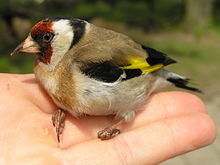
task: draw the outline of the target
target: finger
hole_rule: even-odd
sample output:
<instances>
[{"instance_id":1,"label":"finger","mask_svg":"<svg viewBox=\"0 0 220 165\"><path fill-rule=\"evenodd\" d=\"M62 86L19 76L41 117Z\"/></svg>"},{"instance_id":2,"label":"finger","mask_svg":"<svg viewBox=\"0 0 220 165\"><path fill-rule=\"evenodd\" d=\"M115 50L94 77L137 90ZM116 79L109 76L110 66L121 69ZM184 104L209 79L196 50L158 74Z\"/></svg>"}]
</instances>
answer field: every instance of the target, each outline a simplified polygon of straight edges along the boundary
<instances>
[{"instance_id":1,"label":"finger","mask_svg":"<svg viewBox=\"0 0 220 165\"><path fill-rule=\"evenodd\" d=\"M95 164L125 164L138 165L157 164L172 157L182 154L207 145L211 143L214 139L216 135L216 130L215 126L213 122L206 114L200 113L193 113L185 116L181 116L168 119L161 120L153 123L147 126L141 127L135 130L130 131L120 135L114 139L107 141L102 141L96 140L90 141L86 143L82 143L64 151L64 155L61 155L60 159L65 159L65 163L70 164L82 164L86 165Z\"/></svg>"},{"instance_id":2,"label":"finger","mask_svg":"<svg viewBox=\"0 0 220 165\"><path fill-rule=\"evenodd\" d=\"M152 96L149 100L146 106L143 110L139 112L135 118L129 123L125 123L122 127L122 133L136 128L149 123L154 122L161 119L188 114L192 112L206 112L204 105L199 98L191 94L182 92L160 92L162 93L157 93ZM74 144L78 143L95 138L96 138L96 133L102 129L110 125L114 122L112 116L111 118L103 117L82 117L78 119L70 117L69 116L66 122L66 126L62 138L61 146L65 148Z\"/></svg>"},{"instance_id":3,"label":"finger","mask_svg":"<svg viewBox=\"0 0 220 165\"><path fill-rule=\"evenodd\" d=\"M16 74L0 74L1 84L0 89L5 93L11 95L11 97L15 97L23 99L29 100L42 111L49 113L52 113L53 110L57 108L51 99L48 95L39 85L36 80L34 75L32 74L24 74L20 75Z\"/></svg>"},{"instance_id":4,"label":"finger","mask_svg":"<svg viewBox=\"0 0 220 165\"><path fill-rule=\"evenodd\" d=\"M35 77L33 74L25 74L27 75L18 76L21 81L22 85L26 87L27 92L29 92L29 97L34 104L39 107L39 109L43 111L44 112L48 113L52 113L53 111L57 109L57 107L54 103L51 98L44 89L40 86Z\"/></svg>"},{"instance_id":5,"label":"finger","mask_svg":"<svg viewBox=\"0 0 220 165\"><path fill-rule=\"evenodd\" d=\"M189 93L176 91L171 91L173 92L162 92L154 94L149 98L147 102L145 107L143 107L143 109L138 112L135 118L132 122L127 124L125 128L129 127L129 129L138 127L144 125L148 123L167 118L184 115L189 114L193 112L196 112L207 113L206 107L199 97Z\"/></svg>"}]
</instances>

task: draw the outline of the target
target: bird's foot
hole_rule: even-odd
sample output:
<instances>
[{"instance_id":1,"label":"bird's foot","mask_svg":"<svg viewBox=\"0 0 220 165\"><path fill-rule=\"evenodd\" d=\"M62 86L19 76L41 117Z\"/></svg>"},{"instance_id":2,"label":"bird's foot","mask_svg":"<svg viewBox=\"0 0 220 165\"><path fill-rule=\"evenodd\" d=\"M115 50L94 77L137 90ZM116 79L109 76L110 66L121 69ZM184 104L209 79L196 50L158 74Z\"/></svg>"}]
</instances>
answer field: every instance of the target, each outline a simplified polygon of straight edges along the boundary
<instances>
[{"instance_id":1,"label":"bird's foot","mask_svg":"<svg viewBox=\"0 0 220 165\"><path fill-rule=\"evenodd\" d=\"M118 135L119 133L120 135L120 129L118 129L116 128L124 122L124 120L122 119L120 120L116 123L111 126L106 128L102 130L97 133L97 137L102 140L107 140L112 138Z\"/></svg>"},{"instance_id":2,"label":"bird's foot","mask_svg":"<svg viewBox=\"0 0 220 165\"><path fill-rule=\"evenodd\" d=\"M120 130L115 128L109 127L106 128L102 130L97 133L99 139L103 140L107 140L112 138L119 134L120 134Z\"/></svg>"},{"instance_id":3,"label":"bird's foot","mask_svg":"<svg viewBox=\"0 0 220 165\"><path fill-rule=\"evenodd\" d=\"M57 138L58 142L60 142L60 136L62 133L65 125L65 121L66 111L62 109L57 109L59 110L54 111L52 117L52 121L54 128L55 126Z\"/></svg>"}]
</instances>

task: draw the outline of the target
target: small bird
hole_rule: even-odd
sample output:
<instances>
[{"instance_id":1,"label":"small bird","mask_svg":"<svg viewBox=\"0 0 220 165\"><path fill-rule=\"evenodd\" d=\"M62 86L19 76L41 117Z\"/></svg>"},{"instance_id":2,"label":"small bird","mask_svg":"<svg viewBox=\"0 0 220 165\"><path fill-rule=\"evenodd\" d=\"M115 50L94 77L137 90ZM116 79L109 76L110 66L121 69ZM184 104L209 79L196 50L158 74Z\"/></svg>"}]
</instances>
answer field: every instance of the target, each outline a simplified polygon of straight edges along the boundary
<instances>
[{"instance_id":1,"label":"small bird","mask_svg":"<svg viewBox=\"0 0 220 165\"><path fill-rule=\"evenodd\" d=\"M76 117L84 114L97 116L104 115L114 115L117 120L113 125L109 126L98 132L97 136L102 140L111 139L120 133L119 126L124 122L129 122L135 117L135 113L144 105L152 92L158 89L175 86L197 92L201 91L196 88L188 86L189 79L164 69L165 65L166 66L177 62L165 54L152 48L137 43L125 35L117 32L96 26L83 20L65 17L51 17L43 20L34 25L28 36L10 55L25 53L33 53L37 55L34 66L34 70L35 76L40 85L45 89L59 109L52 114L52 122L56 130L58 142L60 142L60 136L64 128L65 118L67 112Z\"/></svg>"}]
</instances>

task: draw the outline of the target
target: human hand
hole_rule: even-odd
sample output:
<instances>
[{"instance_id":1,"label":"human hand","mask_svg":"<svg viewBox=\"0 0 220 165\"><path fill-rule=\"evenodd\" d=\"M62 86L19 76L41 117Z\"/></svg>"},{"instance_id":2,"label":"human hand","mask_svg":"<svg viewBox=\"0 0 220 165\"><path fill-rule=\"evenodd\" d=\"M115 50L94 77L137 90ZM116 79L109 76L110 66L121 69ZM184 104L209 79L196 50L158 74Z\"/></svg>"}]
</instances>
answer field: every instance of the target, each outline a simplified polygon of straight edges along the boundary
<instances>
[{"instance_id":1,"label":"human hand","mask_svg":"<svg viewBox=\"0 0 220 165\"><path fill-rule=\"evenodd\" d=\"M208 116L203 103L195 96L188 93L178 92L163 92L152 95L143 111L140 111L132 122L124 124L120 135L110 140L102 141L96 137L96 133L113 122L111 117L98 117L84 116L79 119L68 116L60 144L57 143L56 134L51 122L51 116L53 111L57 108L46 93L41 89L35 80L33 74L25 75L0 74L0 164L14 165L17 164L27 165L56 164L65 164L69 165L74 164L84 165L105 164L105 165L112 164L119 165L123 164L130 165L148 165L157 164L175 156L194 150L212 143L216 135L216 129L212 119Z\"/></svg>"}]
</instances>

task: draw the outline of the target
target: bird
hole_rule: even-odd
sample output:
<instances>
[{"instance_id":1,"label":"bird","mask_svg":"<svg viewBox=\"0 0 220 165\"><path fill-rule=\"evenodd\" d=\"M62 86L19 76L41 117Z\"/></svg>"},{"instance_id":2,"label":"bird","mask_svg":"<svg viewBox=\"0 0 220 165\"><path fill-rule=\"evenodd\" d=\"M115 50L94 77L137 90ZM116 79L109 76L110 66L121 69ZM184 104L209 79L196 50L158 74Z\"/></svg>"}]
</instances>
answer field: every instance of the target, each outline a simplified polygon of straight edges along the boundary
<instances>
[{"instance_id":1,"label":"bird","mask_svg":"<svg viewBox=\"0 0 220 165\"><path fill-rule=\"evenodd\" d=\"M58 108L52 115L52 122L55 129L58 142L59 142L65 125L65 117L67 113L75 117L83 115L99 116L114 115L116 120L113 124L104 128L97 133L97 137L102 140L107 140L112 138L121 133L120 127L123 123L131 121L146 102L151 94L158 89L172 87L177 87L201 93L200 89L189 86L190 79L170 71L163 68L166 66L177 62L165 54L153 48L137 43L129 37L121 33L97 26L84 20L60 16L54 16L42 20L34 25L27 37L23 42L15 48L11 55L26 53L36 54L36 59L34 63L34 71L36 79L42 88L44 88Z\"/></svg>"}]
</instances>

